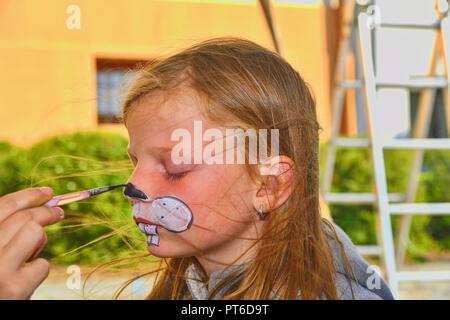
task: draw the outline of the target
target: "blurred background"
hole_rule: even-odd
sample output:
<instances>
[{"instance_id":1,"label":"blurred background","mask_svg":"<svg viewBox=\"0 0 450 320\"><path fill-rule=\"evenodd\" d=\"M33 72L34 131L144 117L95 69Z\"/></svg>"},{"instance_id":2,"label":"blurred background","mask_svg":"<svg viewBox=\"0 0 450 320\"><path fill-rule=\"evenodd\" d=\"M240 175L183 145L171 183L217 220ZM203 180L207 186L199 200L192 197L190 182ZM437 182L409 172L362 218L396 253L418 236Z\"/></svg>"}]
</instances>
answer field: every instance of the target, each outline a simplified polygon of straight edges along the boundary
<instances>
[{"instance_id":1,"label":"blurred background","mask_svg":"<svg viewBox=\"0 0 450 320\"><path fill-rule=\"evenodd\" d=\"M321 136L321 162L323 213L346 231L366 259L379 267L384 276L399 280L394 272L431 270L440 272L438 276L422 273L400 283L398 298L450 299L450 216L423 213L407 219L389 215L392 227L380 222L380 203L374 195L378 190L374 176L381 173L375 169L369 141L372 137L371 125L398 138L418 137L445 140L448 136L450 102L445 45L435 39L444 32L436 31L448 11L448 1L422 0L382 0L374 1L338 0L281 0L265 1L243 0L75 0L0 0L0 195L33 186L52 186L57 194L125 182L132 169L126 153L127 141L126 131L117 119L126 84L133 75L133 70L151 58L211 37L222 36L244 37L280 53L312 87L316 98L318 119L323 129ZM47 228L50 240L42 255L52 262L51 276L34 294L33 299L109 299L122 282L154 268L152 256L140 257L146 252L143 239L131 220L130 208L119 192L111 192L91 200L66 206L66 221ZM409 200L426 203L450 201L450 155L448 151L426 151L417 166L417 153L402 149L385 152L385 176L390 193L403 193L408 190ZM377 77L390 77L396 84L390 91L381 92L376 103L365 96L376 84L363 80L369 64L376 65ZM366 13L375 25L389 25L369 39L358 33L358 13ZM151 289L152 279L143 277L126 290L125 298L142 298ZM439 75L436 87L415 85L399 88L398 82L433 73ZM113 267L106 265L92 275L83 291L83 283L96 266L135 255L140 258L121 261ZM391 120L379 127L368 110L374 103L379 107L378 117ZM374 59L360 52L361 39L373 45ZM397 250L388 253L382 241L392 235ZM411 193L411 173L414 162L418 173ZM386 270L386 262L396 258L395 271ZM427 130L418 130L423 109ZM341 138L351 138L340 145Z\"/></svg>"}]
</instances>

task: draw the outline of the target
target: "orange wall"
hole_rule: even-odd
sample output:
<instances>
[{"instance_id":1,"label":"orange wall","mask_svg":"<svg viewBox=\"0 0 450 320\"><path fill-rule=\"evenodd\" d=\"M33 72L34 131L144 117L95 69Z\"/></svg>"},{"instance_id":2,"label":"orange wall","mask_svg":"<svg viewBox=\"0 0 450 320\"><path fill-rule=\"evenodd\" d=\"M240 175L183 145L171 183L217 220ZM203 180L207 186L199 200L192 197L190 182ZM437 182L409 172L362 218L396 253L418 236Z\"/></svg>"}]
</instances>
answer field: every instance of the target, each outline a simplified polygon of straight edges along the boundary
<instances>
[{"instance_id":1,"label":"orange wall","mask_svg":"<svg viewBox=\"0 0 450 320\"><path fill-rule=\"evenodd\" d=\"M145 58L213 36L230 35L245 37L271 48L271 42L260 9L254 4L208 3L204 1L84 0L0 0L0 140L8 140L16 144L28 145L41 138L58 133L97 128L95 62L96 57L127 58ZM297 6L274 4L275 17L285 57L313 87L317 99L319 120L325 131L321 136L326 137L329 125L329 71L324 22L324 9L321 5ZM66 29L67 5L77 4L81 10L81 30Z\"/></svg>"}]
</instances>

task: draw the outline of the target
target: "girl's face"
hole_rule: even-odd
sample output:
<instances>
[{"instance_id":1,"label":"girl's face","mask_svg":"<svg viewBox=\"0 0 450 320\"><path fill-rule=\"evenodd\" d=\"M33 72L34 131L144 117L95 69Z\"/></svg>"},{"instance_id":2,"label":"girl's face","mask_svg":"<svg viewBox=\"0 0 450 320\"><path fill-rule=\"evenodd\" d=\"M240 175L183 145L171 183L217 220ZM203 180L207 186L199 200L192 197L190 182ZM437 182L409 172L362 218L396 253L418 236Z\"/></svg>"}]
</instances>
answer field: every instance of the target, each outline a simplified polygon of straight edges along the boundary
<instances>
[{"instance_id":1,"label":"girl's face","mask_svg":"<svg viewBox=\"0 0 450 320\"><path fill-rule=\"evenodd\" d=\"M200 101L192 90L185 89L173 94L168 94L169 99L161 100L161 93L154 92L142 98L131 107L126 123L129 135L129 154L135 166L134 172L128 181L152 198L169 195L178 197L190 207L193 215L193 222L190 228L182 232L174 233L158 225L159 245L149 245L148 249L153 255L161 257L171 257L194 256L226 264L234 262L260 235L263 222L258 220L252 200L257 191L257 186L250 177L246 165L238 164L194 164L193 158L190 164L175 164L171 155L172 148L181 141L171 141L171 133L177 129L185 129L190 132L192 147L195 139L203 139L194 135L194 121L201 121L203 132L209 128L219 128L206 119L200 112ZM204 146L210 142L199 141Z\"/></svg>"}]
</instances>

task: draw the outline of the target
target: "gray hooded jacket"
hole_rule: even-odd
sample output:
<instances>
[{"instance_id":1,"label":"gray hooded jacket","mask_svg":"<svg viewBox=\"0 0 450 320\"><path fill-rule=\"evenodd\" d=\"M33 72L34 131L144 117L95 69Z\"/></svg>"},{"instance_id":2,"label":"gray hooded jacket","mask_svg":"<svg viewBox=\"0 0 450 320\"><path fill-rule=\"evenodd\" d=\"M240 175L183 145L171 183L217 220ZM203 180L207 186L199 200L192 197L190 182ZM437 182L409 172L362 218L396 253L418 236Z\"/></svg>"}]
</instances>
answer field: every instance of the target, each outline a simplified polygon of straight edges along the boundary
<instances>
[{"instance_id":1,"label":"gray hooded jacket","mask_svg":"<svg viewBox=\"0 0 450 320\"><path fill-rule=\"evenodd\" d=\"M342 229L334 225L338 238L342 242L344 249L352 268L353 273L350 280L347 278L342 260L341 252L339 244L329 235L328 238L332 251L334 263L336 268L335 281L339 299L344 300L354 299L361 300L394 300L393 295L384 280L379 276L374 267L369 265L357 252L355 247L352 242ZM194 264L187 268L185 276L188 290L193 299L203 300L207 298L210 291L226 276L242 266L233 266L223 271L216 271L211 274L209 284L205 284L200 280L202 279L201 272ZM231 282L222 288L214 295L213 299L220 299L224 292L236 282ZM324 228L329 229L324 223Z\"/></svg>"}]
</instances>

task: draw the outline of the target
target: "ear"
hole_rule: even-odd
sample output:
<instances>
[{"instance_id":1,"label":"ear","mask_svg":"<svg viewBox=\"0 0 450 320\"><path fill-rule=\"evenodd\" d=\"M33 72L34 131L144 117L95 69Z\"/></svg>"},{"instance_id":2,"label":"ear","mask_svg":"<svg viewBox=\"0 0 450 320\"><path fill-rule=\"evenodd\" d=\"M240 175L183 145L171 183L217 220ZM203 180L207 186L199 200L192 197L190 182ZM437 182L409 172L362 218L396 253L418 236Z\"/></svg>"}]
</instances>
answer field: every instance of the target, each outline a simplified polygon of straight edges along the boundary
<instances>
[{"instance_id":1,"label":"ear","mask_svg":"<svg viewBox=\"0 0 450 320\"><path fill-rule=\"evenodd\" d=\"M257 191L253 198L253 204L256 211L263 207L264 212L269 212L281 206L286 201L293 191L294 177L294 163L289 157L281 155L269 159L260 165L260 172L261 178L258 184Z\"/></svg>"}]
</instances>

